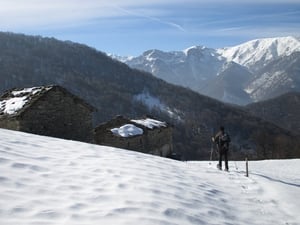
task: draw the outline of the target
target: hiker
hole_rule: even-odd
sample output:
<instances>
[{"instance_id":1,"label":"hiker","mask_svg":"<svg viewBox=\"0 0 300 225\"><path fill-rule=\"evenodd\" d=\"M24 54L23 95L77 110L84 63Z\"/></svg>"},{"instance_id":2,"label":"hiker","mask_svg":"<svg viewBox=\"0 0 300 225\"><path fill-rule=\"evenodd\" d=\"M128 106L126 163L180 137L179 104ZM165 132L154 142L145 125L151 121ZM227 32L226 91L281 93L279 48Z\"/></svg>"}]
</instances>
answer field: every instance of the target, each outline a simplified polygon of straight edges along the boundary
<instances>
[{"instance_id":1,"label":"hiker","mask_svg":"<svg viewBox=\"0 0 300 225\"><path fill-rule=\"evenodd\" d=\"M212 141L216 143L218 148L219 154L219 162L218 167L221 171L222 169L222 159L224 155L225 166L225 170L228 171L228 152L229 148L230 138L229 134L225 132L225 128L222 126L221 126L219 131L212 139Z\"/></svg>"}]
</instances>

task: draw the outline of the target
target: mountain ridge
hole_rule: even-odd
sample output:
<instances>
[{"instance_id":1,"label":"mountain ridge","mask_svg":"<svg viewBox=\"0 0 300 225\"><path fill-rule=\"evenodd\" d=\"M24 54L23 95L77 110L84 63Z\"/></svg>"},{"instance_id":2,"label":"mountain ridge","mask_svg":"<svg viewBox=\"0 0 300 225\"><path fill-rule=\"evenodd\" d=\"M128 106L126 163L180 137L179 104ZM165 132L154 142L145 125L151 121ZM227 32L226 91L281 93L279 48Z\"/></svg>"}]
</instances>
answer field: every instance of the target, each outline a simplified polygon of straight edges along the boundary
<instances>
[{"instance_id":1,"label":"mountain ridge","mask_svg":"<svg viewBox=\"0 0 300 225\"><path fill-rule=\"evenodd\" d=\"M255 71L261 69L261 65L260 67L255 64L263 59L265 65L268 60L275 60L283 56L288 56L296 51L300 51L300 41L295 38L296 37L288 36L287 37L267 38L258 39L252 40L236 46L224 48L222 49L218 49L218 52L229 61L233 61L237 63L247 67L251 70Z\"/></svg>"},{"instance_id":2,"label":"mountain ridge","mask_svg":"<svg viewBox=\"0 0 300 225\"><path fill-rule=\"evenodd\" d=\"M278 97L255 103L250 104L245 107L245 109L253 114L271 122L280 126L283 128L290 130L297 133L300 133L300 92L290 92L282 95Z\"/></svg>"}]
</instances>

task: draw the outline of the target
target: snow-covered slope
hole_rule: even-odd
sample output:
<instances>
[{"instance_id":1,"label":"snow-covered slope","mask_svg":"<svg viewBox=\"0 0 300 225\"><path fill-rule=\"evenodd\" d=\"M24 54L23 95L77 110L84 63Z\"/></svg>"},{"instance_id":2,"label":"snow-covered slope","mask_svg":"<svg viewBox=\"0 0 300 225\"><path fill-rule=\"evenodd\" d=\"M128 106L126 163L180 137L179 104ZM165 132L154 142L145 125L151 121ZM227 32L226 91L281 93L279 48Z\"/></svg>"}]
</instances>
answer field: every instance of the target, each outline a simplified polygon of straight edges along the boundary
<instances>
[{"instance_id":1,"label":"snow-covered slope","mask_svg":"<svg viewBox=\"0 0 300 225\"><path fill-rule=\"evenodd\" d=\"M300 218L298 211L300 204L298 197L300 193L300 160L293 160L250 162L250 178L244 176L244 163L238 163L230 162L230 173L219 171L215 168L215 161L210 166L208 162L181 162L125 150L51 138L0 129L0 172L0 225L30 224L65 225L107 224L122 225L136 224L143 225L234 224L244 225L253 224L261 225L280 224L299 224Z\"/></svg>"},{"instance_id":2,"label":"snow-covered slope","mask_svg":"<svg viewBox=\"0 0 300 225\"><path fill-rule=\"evenodd\" d=\"M239 64L247 67L251 70L256 71L264 67L269 62L283 56L288 56L297 51L300 51L300 42L298 39L289 36L289 37L268 38L262 39L258 39L247 42L237 46L220 49L219 48L217 52L227 59L229 61L233 61Z\"/></svg>"},{"instance_id":3,"label":"snow-covered slope","mask_svg":"<svg viewBox=\"0 0 300 225\"><path fill-rule=\"evenodd\" d=\"M252 74L245 68L236 63L232 62L227 62L229 63L224 64L223 69L219 73L217 77L208 82L206 86L202 89L202 93L206 95L220 100L224 102L228 102L236 104L242 104L240 105L246 104L252 102L249 96L244 89L248 82L251 78Z\"/></svg>"},{"instance_id":4,"label":"snow-covered slope","mask_svg":"<svg viewBox=\"0 0 300 225\"><path fill-rule=\"evenodd\" d=\"M255 76L247 85L246 90L251 96L253 100L258 101L270 99L289 92L300 92L300 82L299 78L300 62L300 50L299 52L295 52L288 56L283 56L279 58L268 63L264 68L257 72Z\"/></svg>"}]
</instances>

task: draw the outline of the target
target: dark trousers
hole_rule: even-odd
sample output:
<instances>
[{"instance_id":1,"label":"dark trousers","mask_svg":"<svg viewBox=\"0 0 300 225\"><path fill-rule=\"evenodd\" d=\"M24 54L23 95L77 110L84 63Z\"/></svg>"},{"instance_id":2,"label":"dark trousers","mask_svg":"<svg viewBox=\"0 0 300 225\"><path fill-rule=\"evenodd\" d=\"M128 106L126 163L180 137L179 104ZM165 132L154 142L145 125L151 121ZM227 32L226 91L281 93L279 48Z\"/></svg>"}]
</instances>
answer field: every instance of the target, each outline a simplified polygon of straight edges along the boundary
<instances>
[{"instance_id":1,"label":"dark trousers","mask_svg":"<svg viewBox=\"0 0 300 225\"><path fill-rule=\"evenodd\" d=\"M223 146L219 148L219 168L222 169L222 160L224 155L225 166L226 171L227 170L229 169L228 166L228 148L227 148Z\"/></svg>"}]
</instances>

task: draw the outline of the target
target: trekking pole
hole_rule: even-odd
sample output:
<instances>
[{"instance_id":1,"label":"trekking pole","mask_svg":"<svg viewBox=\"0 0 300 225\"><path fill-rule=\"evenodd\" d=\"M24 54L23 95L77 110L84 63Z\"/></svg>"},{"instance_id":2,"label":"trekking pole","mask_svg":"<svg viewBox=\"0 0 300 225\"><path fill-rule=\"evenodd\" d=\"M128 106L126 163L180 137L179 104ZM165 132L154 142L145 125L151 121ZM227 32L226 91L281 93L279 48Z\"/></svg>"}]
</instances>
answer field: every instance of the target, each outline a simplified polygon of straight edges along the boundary
<instances>
[{"instance_id":1,"label":"trekking pole","mask_svg":"<svg viewBox=\"0 0 300 225\"><path fill-rule=\"evenodd\" d=\"M211 165L213 153L214 150L213 143L212 141L211 146L210 159L209 165Z\"/></svg>"},{"instance_id":2,"label":"trekking pole","mask_svg":"<svg viewBox=\"0 0 300 225\"><path fill-rule=\"evenodd\" d=\"M214 136L214 131L215 130L211 129L212 136L211 137L211 145L210 160L209 165L213 164L212 163L213 154L214 150L214 139L213 134Z\"/></svg>"}]
</instances>

